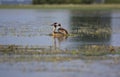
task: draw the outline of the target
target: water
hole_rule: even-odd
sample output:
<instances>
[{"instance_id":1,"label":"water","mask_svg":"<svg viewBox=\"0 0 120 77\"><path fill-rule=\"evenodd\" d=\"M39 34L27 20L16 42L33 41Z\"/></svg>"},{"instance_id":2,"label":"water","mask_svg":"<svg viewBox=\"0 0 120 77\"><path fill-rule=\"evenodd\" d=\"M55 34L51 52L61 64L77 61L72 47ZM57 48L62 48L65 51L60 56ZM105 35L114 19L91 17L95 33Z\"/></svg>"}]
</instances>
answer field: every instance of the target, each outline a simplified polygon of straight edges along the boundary
<instances>
[{"instance_id":1,"label":"water","mask_svg":"<svg viewBox=\"0 0 120 77\"><path fill-rule=\"evenodd\" d=\"M91 11L93 12L88 11L70 10L27 10L22 10L24 9L19 10L15 9L14 10L4 9L6 10L2 9L4 10L0 10L0 44L3 45L12 45L10 44L19 45L23 45L36 46L34 45L43 46L55 46L61 49L75 49L81 47L79 46L88 45L94 44L101 45L103 44L106 45L120 46L120 42L119 37L120 37L119 32L120 26L119 28L120 22L120 11ZM61 23L63 28L67 29L70 34L74 34L78 35L74 37L70 36L66 39L60 38L63 40L57 39L59 38L54 39L50 36L48 35L52 33L52 28L50 25L55 22ZM98 32L98 35L94 34L92 34L93 31L93 33ZM54 44L54 41L57 41L56 44ZM91 34L87 34L90 33L91 32Z\"/></svg>"},{"instance_id":2,"label":"water","mask_svg":"<svg viewBox=\"0 0 120 77\"><path fill-rule=\"evenodd\" d=\"M86 77L90 76L91 77L95 76L100 77L120 77L120 71L119 73L120 65L119 67L120 61L120 56L118 55L112 55L112 59L108 54L107 58L102 56L96 56L92 57L84 56L69 55L64 54L52 55L52 53L49 49L50 47L53 51L59 48L61 51L65 50L69 51L70 50L78 50L82 47L91 45L95 45L116 46L120 46L120 30L119 32L120 26L120 11L90 11L68 10L56 10L58 9L51 10L45 9L47 10L27 9L0 9L0 47L8 45L13 45L22 47L26 47L39 48L39 52L41 50L47 51L45 49L49 48L48 49L51 53L50 55L41 55L43 56L35 55L12 55L8 54L0 55L0 77L7 77L11 76L21 77L25 76L26 77L34 77L32 76L39 77L74 77L72 76L77 77L83 76L81 77ZM50 25L55 22L61 23L64 28L68 30L70 36L66 37L58 38L54 38L50 35L52 32L52 28Z\"/></svg>"}]
</instances>

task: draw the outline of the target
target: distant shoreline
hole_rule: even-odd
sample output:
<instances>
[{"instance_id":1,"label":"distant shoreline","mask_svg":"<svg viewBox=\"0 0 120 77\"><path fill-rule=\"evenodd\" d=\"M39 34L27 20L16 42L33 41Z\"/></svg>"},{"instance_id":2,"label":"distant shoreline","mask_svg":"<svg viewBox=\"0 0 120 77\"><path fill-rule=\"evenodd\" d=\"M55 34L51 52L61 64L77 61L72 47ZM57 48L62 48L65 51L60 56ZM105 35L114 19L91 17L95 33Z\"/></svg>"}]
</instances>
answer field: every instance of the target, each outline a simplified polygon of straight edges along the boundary
<instances>
[{"instance_id":1,"label":"distant shoreline","mask_svg":"<svg viewBox=\"0 0 120 77\"><path fill-rule=\"evenodd\" d=\"M0 5L0 9L72 9L85 10L120 10L120 5L118 4L96 4L84 5L80 5L68 4L54 5L56 4L52 5L45 4L43 5Z\"/></svg>"}]
</instances>

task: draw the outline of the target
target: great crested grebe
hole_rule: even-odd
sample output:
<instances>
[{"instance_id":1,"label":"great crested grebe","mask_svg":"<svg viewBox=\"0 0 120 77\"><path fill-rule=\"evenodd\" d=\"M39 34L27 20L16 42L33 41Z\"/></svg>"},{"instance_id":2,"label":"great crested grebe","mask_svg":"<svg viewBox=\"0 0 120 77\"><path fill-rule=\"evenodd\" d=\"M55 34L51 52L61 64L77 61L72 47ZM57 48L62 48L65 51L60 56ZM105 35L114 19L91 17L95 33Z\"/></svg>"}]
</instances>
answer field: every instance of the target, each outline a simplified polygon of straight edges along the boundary
<instances>
[{"instance_id":1,"label":"great crested grebe","mask_svg":"<svg viewBox=\"0 0 120 77\"><path fill-rule=\"evenodd\" d=\"M65 35L69 34L67 33L69 32L65 29L61 27L61 24L58 24L59 28L58 27L58 32L60 32L64 34Z\"/></svg>"},{"instance_id":2,"label":"great crested grebe","mask_svg":"<svg viewBox=\"0 0 120 77\"><path fill-rule=\"evenodd\" d=\"M53 31L52 35L56 37L58 37L67 36L68 32L66 29L62 28L61 25L62 24L57 24L56 22L50 26L53 26ZM60 28L57 29L58 28L56 27L60 27ZM56 29L58 30L56 32Z\"/></svg>"},{"instance_id":3,"label":"great crested grebe","mask_svg":"<svg viewBox=\"0 0 120 77\"><path fill-rule=\"evenodd\" d=\"M53 40L54 38L53 46L55 49L56 50L58 48L62 49L59 47L61 46L61 42L62 42L67 39L68 35L66 34L68 34L67 30L61 27L61 24L59 24L55 22L56 23L54 23L50 26L53 26L53 30L52 34Z\"/></svg>"}]
</instances>

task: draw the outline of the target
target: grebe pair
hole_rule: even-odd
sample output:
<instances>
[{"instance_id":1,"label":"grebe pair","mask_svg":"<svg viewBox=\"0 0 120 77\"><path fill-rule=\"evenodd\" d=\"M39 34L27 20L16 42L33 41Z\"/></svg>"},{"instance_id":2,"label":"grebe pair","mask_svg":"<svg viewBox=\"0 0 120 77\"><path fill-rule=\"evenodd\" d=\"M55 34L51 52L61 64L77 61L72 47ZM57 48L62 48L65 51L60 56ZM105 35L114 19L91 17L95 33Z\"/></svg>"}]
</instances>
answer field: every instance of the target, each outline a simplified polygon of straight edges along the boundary
<instances>
[{"instance_id":1,"label":"grebe pair","mask_svg":"<svg viewBox=\"0 0 120 77\"><path fill-rule=\"evenodd\" d=\"M53 26L53 30L52 34L53 36L58 37L67 36L68 35L68 31L60 26L62 25L60 24L59 24L55 22L56 23L54 23L50 26ZM60 28L57 28L58 27ZM57 31L56 32L56 30L57 30Z\"/></svg>"}]
</instances>

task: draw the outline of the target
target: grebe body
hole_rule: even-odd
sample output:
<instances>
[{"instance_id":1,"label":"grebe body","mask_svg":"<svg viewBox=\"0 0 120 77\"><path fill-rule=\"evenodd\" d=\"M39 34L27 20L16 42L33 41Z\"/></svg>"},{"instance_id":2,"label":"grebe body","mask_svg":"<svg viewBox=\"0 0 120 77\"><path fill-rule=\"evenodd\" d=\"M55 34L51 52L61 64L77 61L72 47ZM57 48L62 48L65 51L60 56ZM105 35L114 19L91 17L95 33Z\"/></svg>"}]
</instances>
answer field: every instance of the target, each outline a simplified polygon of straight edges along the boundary
<instances>
[{"instance_id":1,"label":"grebe body","mask_svg":"<svg viewBox=\"0 0 120 77\"><path fill-rule=\"evenodd\" d=\"M59 32L53 32L52 35L54 37L63 37L65 35L63 33Z\"/></svg>"}]
</instances>

